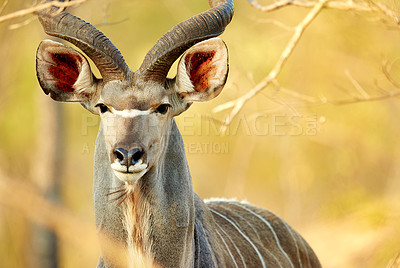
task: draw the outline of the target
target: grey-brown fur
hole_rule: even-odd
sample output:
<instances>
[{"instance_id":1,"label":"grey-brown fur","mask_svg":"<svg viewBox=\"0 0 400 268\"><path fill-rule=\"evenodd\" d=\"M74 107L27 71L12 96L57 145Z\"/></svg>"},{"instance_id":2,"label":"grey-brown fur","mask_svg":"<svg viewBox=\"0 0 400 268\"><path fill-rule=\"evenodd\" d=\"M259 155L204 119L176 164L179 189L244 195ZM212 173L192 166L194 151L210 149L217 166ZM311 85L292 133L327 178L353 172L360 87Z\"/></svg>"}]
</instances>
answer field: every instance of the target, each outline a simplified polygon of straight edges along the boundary
<instances>
[{"instance_id":1,"label":"grey-brown fur","mask_svg":"<svg viewBox=\"0 0 400 268\"><path fill-rule=\"evenodd\" d=\"M95 215L97 230L123 246L122 251L127 249L129 261L121 261L109 247L110 240L101 240L102 255L97 266L105 268L129 266L139 267L134 259L141 259L152 267L174 268L201 267L320 267L317 257L302 237L277 216L266 210L234 201L210 201L205 203L193 192L192 181L181 135L173 118L185 111L193 102L209 100L217 96L225 84L228 72L228 54L225 42L215 37L222 33L233 16L233 0L210 0L211 9L187 20L174 27L157 41L156 45L150 50L138 71L132 72L127 66L121 54L104 35L91 25L64 11L53 17L56 7L37 13L47 34L65 39L75 44L92 59L102 74L102 79L95 78L84 55L62 44L48 40L41 42L37 54L37 75L43 91L57 101L80 102L86 109L101 116L101 124L96 142L93 191ZM167 79L166 75L173 62L182 54L175 79Z\"/></svg>"},{"instance_id":2,"label":"grey-brown fur","mask_svg":"<svg viewBox=\"0 0 400 268\"><path fill-rule=\"evenodd\" d=\"M220 237L216 234L215 230L219 231L225 240L239 267L244 267L240 253L243 257L246 267L263 267L254 249L229 222L212 212L214 210L229 218L233 222L250 238L262 255L267 267L292 267L287 257L292 261L294 267L320 267L317 257L304 239L286 223L269 211L244 203L233 201L211 201L205 204L192 190L191 178L184 151L183 142L174 121L172 120L168 145L163 159L159 161L160 165L155 168L158 172L152 172L144 177L136 188L147 192L144 196L150 200L145 200L157 205L152 206L153 211L151 219L142 219L151 223L153 235L147 239L157 241L153 246L152 253L157 263L162 263L161 267L176 267L184 259L193 265L181 267L235 267L232 259ZM111 196L105 197L111 187L120 186L119 180L112 176L104 180L104 173L112 174L108 164L108 159L105 152L101 153L104 148L101 130L96 143L94 195L96 221L99 231L105 229L107 233L112 233L117 239L123 242L126 238L122 223L124 219L121 210L111 201ZM279 242L287 255L286 257L278 247L272 231L258 218L245 209L253 211L269 222L276 233ZM163 188L156 191L150 187L154 183ZM184 252L191 253L184 256L178 254ZM103 264L97 267L112 267ZM239 248L239 253L235 247Z\"/></svg>"}]
</instances>

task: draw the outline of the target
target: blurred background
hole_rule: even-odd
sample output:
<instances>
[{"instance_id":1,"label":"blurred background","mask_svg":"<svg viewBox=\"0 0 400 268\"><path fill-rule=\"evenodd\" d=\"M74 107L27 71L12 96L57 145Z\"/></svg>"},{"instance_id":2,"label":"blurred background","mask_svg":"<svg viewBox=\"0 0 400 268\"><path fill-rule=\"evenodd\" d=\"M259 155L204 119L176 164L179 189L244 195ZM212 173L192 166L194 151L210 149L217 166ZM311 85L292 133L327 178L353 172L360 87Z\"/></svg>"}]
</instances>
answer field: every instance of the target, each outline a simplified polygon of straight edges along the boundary
<instances>
[{"instance_id":1,"label":"blurred background","mask_svg":"<svg viewBox=\"0 0 400 268\"><path fill-rule=\"evenodd\" d=\"M398 97L400 90L400 27L379 12L365 12L350 10L324 9L307 29L277 78L278 83L272 84L246 104L224 133L220 132L221 123L231 110L212 112L217 106L238 98L250 90L266 76L276 63L293 33L289 27L297 26L311 9L292 6L271 12L261 12L244 0L235 0L235 17L222 36L228 47L230 55L230 73L227 84L219 97L207 103L196 104L176 119L184 138L195 191L203 198L220 197L243 199L277 213L303 235L317 253L324 267L386 267L400 250L400 101ZM92 177L94 146L99 119L85 110L78 104L57 104L42 93L35 76L35 55L39 42L46 37L37 19L31 15L0 23L0 210L0 267L57 267L49 256L56 256L58 267L95 267L100 252L96 236L92 203ZM120 50L133 70L137 69L145 54L159 37L177 23L208 8L207 1L165 0L90 0L68 11L92 23L108 36ZM2 15L33 6L33 1L13 0L5 6ZM380 1L394 10L400 11L400 3L395 0ZM170 78L176 74L175 64L170 73ZM55 230L55 236L46 230ZM272 1L259 1L266 5ZM385 65L390 76L383 71Z\"/></svg>"}]
</instances>

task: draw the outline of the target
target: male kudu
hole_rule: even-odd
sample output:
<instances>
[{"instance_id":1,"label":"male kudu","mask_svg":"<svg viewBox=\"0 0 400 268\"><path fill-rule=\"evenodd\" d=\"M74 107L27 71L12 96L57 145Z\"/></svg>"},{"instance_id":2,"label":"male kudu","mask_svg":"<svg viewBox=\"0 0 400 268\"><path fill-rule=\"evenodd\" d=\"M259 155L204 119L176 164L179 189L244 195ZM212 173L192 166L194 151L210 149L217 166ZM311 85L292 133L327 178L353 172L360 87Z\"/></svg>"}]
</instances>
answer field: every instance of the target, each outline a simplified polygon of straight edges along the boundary
<instances>
[{"instance_id":1,"label":"male kudu","mask_svg":"<svg viewBox=\"0 0 400 268\"><path fill-rule=\"evenodd\" d=\"M102 77L98 79L92 73L87 59L80 52L51 40L42 41L37 52L37 75L43 91L56 101L81 103L88 111L101 116L101 123L96 143L93 192L96 223L99 232L104 232L125 245L131 258L130 266L135 266L135 259L140 259L154 267L320 267L317 257L304 239L285 222L272 213L244 202L223 200L203 202L193 191L191 177L184 151L184 144L173 117L185 111L193 102L210 100L220 93L226 81L228 72L228 54L224 41L215 37L222 33L231 20L234 9L233 0L209 0L210 9L178 24L160 38L147 54L139 69L135 72L131 71L119 51L110 40L93 26L70 14L55 7L37 13L46 33L73 43L79 48L94 62ZM107 245L102 244L103 252L97 267L117 267L119 262L107 249ZM171 65L181 56L176 77L172 79L166 78Z\"/></svg>"}]
</instances>

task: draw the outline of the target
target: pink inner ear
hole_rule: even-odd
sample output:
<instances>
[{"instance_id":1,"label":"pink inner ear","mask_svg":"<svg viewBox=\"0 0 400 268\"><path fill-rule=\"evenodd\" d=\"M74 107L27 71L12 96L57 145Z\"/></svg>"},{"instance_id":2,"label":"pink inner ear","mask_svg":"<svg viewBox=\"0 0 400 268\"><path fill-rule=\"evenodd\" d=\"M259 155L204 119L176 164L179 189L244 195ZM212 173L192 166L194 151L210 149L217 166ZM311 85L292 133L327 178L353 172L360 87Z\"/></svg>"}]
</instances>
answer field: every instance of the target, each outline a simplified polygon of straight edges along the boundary
<instances>
[{"instance_id":1,"label":"pink inner ear","mask_svg":"<svg viewBox=\"0 0 400 268\"><path fill-rule=\"evenodd\" d=\"M202 92L206 91L209 86L209 78L212 77L214 68L212 62L212 60L216 52L214 51L210 51L206 52L199 52L187 55L185 59L185 63L189 70L190 79L194 86L194 89L198 92Z\"/></svg>"},{"instance_id":2,"label":"pink inner ear","mask_svg":"<svg viewBox=\"0 0 400 268\"><path fill-rule=\"evenodd\" d=\"M55 86L59 89L65 92L73 92L74 90L73 86L78 78L80 72L80 68L79 68L82 63L82 58L78 57L71 54L61 53L55 53L50 55L54 64L50 66L48 70L56 82Z\"/></svg>"}]
</instances>

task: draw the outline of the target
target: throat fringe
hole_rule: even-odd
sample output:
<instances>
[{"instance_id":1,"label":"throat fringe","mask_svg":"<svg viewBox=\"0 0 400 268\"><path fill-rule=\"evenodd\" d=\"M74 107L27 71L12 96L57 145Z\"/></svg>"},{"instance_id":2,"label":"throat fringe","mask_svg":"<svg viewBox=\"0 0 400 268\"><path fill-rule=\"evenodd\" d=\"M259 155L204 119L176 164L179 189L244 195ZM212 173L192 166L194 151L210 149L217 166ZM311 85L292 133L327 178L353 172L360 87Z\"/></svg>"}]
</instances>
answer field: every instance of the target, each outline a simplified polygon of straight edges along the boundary
<instances>
[{"instance_id":1,"label":"throat fringe","mask_svg":"<svg viewBox=\"0 0 400 268\"><path fill-rule=\"evenodd\" d=\"M154 262L151 256L151 241L146 241L148 236L145 235L149 233L147 221L149 214L143 201L140 197L140 192L132 185L125 185L126 195L122 204L122 208L124 216L124 226L127 232L128 259L129 267L134 267L153 268L157 267Z\"/></svg>"}]
</instances>

